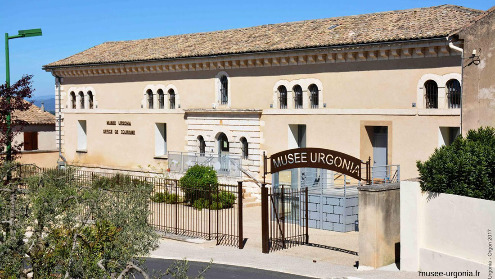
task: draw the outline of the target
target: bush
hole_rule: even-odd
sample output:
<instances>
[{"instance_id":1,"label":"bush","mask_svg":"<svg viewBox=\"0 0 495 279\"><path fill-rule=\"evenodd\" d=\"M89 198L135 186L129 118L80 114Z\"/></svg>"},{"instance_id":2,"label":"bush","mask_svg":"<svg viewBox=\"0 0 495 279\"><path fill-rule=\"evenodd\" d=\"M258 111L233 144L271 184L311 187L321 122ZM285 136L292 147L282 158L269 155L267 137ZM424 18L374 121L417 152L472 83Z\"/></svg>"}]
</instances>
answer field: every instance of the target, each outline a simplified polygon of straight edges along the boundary
<instances>
[{"instance_id":1,"label":"bush","mask_svg":"<svg viewBox=\"0 0 495 279\"><path fill-rule=\"evenodd\" d=\"M158 192L160 193L155 193L151 198L152 201L158 203L162 203L164 202L168 204L173 204L178 203L182 201L182 199L175 194L170 194L167 192Z\"/></svg>"},{"instance_id":2,"label":"bush","mask_svg":"<svg viewBox=\"0 0 495 279\"><path fill-rule=\"evenodd\" d=\"M445 193L490 200L495 200L495 129L487 127L476 130L470 130L465 138L459 136L452 145L443 147L436 149L429 159L423 163L418 160L417 165L420 175L422 190L440 193Z\"/></svg>"},{"instance_id":3,"label":"bush","mask_svg":"<svg viewBox=\"0 0 495 279\"><path fill-rule=\"evenodd\" d=\"M233 206L236 200L236 198L235 194L228 192L224 191L220 191L218 195L218 197L216 193L212 194L211 199L211 205L210 203L210 199L208 198L200 198L195 200L192 204L193 207L200 210L204 208L207 208L215 210L216 210L234 207Z\"/></svg>"},{"instance_id":4,"label":"bush","mask_svg":"<svg viewBox=\"0 0 495 279\"><path fill-rule=\"evenodd\" d=\"M203 198L208 199L210 193L216 191L216 189L218 182L216 171L211 167L203 166L199 165L195 165L188 169L186 173L180 180L179 185L183 192L185 197L185 201L190 203L192 205L194 204L195 200Z\"/></svg>"}]
</instances>

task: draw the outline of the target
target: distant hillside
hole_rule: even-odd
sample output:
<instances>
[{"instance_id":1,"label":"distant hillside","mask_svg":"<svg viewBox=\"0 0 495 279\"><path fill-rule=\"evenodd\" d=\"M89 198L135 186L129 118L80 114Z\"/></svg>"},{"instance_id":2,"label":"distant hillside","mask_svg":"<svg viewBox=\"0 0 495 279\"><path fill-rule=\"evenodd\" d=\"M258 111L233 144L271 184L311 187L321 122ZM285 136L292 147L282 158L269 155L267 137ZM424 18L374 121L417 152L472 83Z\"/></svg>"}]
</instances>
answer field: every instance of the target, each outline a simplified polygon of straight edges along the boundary
<instances>
[{"instance_id":1,"label":"distant hillside","mask_svg":"<svg viewBox=\"0 0 495 279\"><path fill-rule=\"evenodd\" d=\"M34 102L32 103L40 108L42 103L43 103L45 110L53 114L55 114L55 97L47 97L49 96L43 97L44 96L29 100Z\"/></svg>"}]
</instances>

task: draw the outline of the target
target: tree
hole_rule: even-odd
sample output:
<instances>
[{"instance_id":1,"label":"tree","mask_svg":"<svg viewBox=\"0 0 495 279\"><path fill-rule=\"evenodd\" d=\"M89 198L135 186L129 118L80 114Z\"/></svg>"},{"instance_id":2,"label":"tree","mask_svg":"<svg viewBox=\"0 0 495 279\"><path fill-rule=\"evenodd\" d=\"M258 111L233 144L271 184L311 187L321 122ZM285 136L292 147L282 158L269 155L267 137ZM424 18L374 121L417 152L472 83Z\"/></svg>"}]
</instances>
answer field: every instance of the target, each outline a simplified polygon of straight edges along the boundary
<instances>
[{"instance_id":1,"label":"tree","mask_svg":"<svg viewBox=\"0 0 495 279\"><path fill-rule=\"evenodd\" d=\"M4 149L0 156L0 160L5 160L10 161L14 159L16 154L21 150L22 143L19 143L12 145L12 141L17 134L20 133L20 129L13 129L13 127L19 128L27 124L25 121L19 119L13 118L9 121L8 116L13 114L16 111L25 111L29 109L32 104L24 99L29 99L34 91L32 88L32 75L24 75L22 78L9 87L6 83L1 85L0 86L0 146Z\"/></svg>"},{"instance_id":2,"label":"tree","mask_svg":"<svg viewBox=\"0 0 495 279\"><path fill-rule=\"evenodd\" d=\"M154 229L147 221L150 214L149 203L152 185L143 181L122 177L117 182L113 181L110 187L100 179L95 180L98 184L78 179L73 169L53 170L27 178L13 179L9 182L28 186L18 199L15 225L16 233L2 231L0 242L0 277L26 278L30 272L34 278L60 277L69 278L122 278L134 272L147 273L139 267L142 259L150 250L157 246L158 236ZM11 213L0 211L0 219ZM0 198L0 205L7 200L3 194Z\"/></svg>"}]
</instances>

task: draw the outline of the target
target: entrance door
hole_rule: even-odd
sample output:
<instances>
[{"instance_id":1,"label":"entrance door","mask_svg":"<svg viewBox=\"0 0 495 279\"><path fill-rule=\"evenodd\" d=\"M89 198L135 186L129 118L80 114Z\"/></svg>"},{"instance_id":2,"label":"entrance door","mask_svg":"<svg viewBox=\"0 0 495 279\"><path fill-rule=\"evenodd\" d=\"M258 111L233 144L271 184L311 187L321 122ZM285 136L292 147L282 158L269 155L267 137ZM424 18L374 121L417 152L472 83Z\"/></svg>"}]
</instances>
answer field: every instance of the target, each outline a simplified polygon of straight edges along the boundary
<instances>
[{"instance_id":1,"label":"entrance door","mask_svg":"<svg viewBox=\"0 0 495 279\"><path fill-rule=\"evenodd\" d=\"M381 179L385 179L387 177L387 173L386 166L388 163L387 156L388 158L388 127L384 126L378 126L374 128L373 145L373 178Z\"/></svg>"},{"instance_id":2,"label":"entrance door","mask_svg":"<svg viewBox=\"0 0 495 279\"><path fill-rule=\"evenodd\" d=\"M227 136L223 133L221 133L218 137L217 142L218 140L218 152L220 163L220 171L223 172L228 172L229 170L229 144Z\"/></svg>"}]
</instances>

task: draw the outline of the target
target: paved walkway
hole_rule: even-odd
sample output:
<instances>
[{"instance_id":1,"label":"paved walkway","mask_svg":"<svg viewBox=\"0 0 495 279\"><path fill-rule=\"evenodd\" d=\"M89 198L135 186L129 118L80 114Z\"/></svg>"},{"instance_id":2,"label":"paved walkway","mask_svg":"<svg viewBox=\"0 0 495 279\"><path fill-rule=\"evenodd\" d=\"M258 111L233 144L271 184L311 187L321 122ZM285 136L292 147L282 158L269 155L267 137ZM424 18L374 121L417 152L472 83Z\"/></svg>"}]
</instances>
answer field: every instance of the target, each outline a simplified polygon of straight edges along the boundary
<instances>
[{"instance_id":1,"label":"paved walkway","mask_svg":"<svg viewBox=\"0 0 495 279\"><path fill-rule=\"evenodd\" d=\"M260 207L244 208L244 237L248 239L243 250L227 246L217 246L215 241L189 240L197 243L165 239L161 240L159 248L151 253L151 257L173 259L181 259L186 258L191 261L207 262L213 259L213 263L257 268L318 278L385 278L428 278L426 277L418 277L417 273L397 271L396 267L388 268L393 271L383 270L360 271L355 268L359 259L357 255L358 249L358 232L342 233L312 229L309 231L311 246L300 246L267 254L261 253Z\"/></svg>"}]
</instances>

